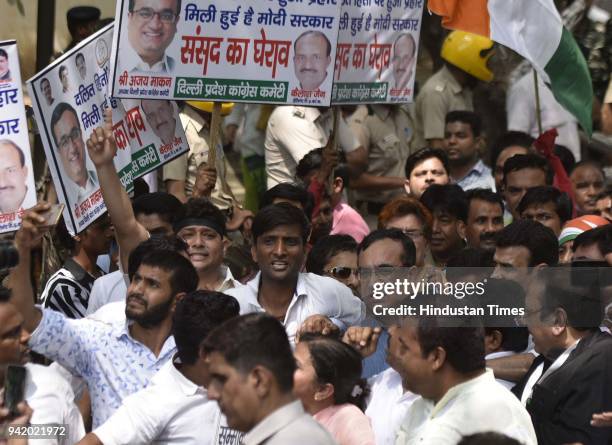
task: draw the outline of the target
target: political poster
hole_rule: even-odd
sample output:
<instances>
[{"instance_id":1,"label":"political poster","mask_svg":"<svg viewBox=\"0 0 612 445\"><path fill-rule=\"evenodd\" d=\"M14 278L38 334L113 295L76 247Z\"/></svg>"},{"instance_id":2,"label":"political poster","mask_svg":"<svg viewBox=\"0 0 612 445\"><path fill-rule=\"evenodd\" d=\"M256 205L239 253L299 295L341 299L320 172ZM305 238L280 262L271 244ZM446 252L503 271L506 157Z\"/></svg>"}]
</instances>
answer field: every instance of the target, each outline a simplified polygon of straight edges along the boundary
<instances>
[{"instance_id":1,"label":"political poster","mask_svg":"<svg viewBox=\"0 0 612 445\"><path fill-rule=\"evenodd\" d=\"M412 102L414 94L413 90L424 0L342 0L342 8L339 21L339 33L335 61L335 72L332 93L332 104L384 103L403 103Z\"/></svg>"},{"instance_id":2,"label":"political poster","mask_svg":"<svg viewBox=\"0 0 612 445\"><path fill-rule=\"evenodd\" d=\"M313 105L330 105L340 8L339 0L130 0L117 0L116 16L117 31L113 43L113 65L111 86L113 97L149 99L187 99L219 101Z\"/></svg>"},{"instance_id":3,"label":"political poster","mask_svg":"<svg viewBox=\"0 0 612 445\"><path fill-rule=\"evenodd\" d=\"M168 100L136 99L111 99L111 104L113 111L113 133L119 151L124 150L129 150L131 154L131 162L120 170L118 172L122 184L127 189L134 180L159 167L184 153L188 152L189 148L183 128L180 121L178 108L176 102Z\"/></svg>"},{"instance_id":4,"label":"political poster","mask_svg":"<svg viewBox=\"0 0 612 445\"><path fill-rule=\"evenodd\" d=\"M23 211L36 204L36 195L28 131L22 92L20 68L16 40L0 42L0 233L14 231L19 228Z\"/></svg>"},{"instance_id":5,"label":"political poster","mask_svg":"<svg viewBox=\"0 0 612 445\"><path fill-rule=\"evenodd\" d=\"M108 90L110 50L112 43L113 26L109 25L81 43L27 81L27 85L51 174L60 202L65 203L64 218L68 230L72 233L79 233L106 211L95 168L87 153L86 142L96 127L103 125L105 109L110 105L110 99L107 95ZM118 172L131 162L131 150L119 151L114 162Z\"/></svg>"}]
</instances>

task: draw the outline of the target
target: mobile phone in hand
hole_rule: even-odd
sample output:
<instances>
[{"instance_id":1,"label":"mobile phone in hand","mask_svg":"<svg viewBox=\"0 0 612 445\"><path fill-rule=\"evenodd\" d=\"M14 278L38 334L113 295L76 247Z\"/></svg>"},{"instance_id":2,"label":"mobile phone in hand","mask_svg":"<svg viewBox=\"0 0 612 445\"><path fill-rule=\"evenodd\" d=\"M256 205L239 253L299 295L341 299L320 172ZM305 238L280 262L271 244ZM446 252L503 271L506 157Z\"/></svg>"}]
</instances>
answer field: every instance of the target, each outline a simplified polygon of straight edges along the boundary
<instances>
[{"instance_id":1,"label":"mobile phone in hand","mask_svg":"<svg viewBox=\"0 0 612 445\"><path fill-rule=\"evenodd\" d=\"M25 383L26 375L26 369L24 366L16 365L8 365L5 378L4 395L4 407L9 410L9 415L12 417L16 417L20 414L17 409L18 404L24 400Z\"/></svg>"}]
</instances>

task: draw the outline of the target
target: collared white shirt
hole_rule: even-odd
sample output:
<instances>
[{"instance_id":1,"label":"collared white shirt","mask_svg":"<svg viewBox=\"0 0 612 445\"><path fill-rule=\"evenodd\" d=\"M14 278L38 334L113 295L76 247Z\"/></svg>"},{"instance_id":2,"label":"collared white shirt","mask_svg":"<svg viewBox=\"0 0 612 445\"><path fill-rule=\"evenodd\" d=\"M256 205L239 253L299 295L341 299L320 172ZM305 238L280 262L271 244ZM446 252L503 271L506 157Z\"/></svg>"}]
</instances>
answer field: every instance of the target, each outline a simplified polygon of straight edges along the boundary
<instances>
[{"instance_id":1,"label":"collared white shirt","mask_svg":"<svg viewBox=\"0 0 612 445\"><path fill-rule=\"evenodd\" d=\"M465 191L477 188L492 189L490 190L495 191L495 182L490 168L485 165L483 161L479 159L478 161L466 175L455 183L461 187Z\"/></svg>"},{"instance_id":2,"label":"collared white shirt","mask_svg":"<svg viewBox=\"0 0 612 445\"><path fill-rule=\"evenodd\" d=\"M85 431L82 417L74 401L75 395L69 382L65 380L64 376L57 372L55 367L50 367L29 363L25 365L27 370L26 377L24 398L33 411L30 423L34 425L53 424L66 425L66 435L43 439L37 439L31 443L38 445L72 445L84 437Z\"/></svg>"},{"instance_id":3,"label":"collared white shirt","mask_svg":"<svg viewBox=\"0 0 612 445\"><path fill-rule=\"evenodd\" d=\"M43 309L41 321L32 334L29 343L31 349L62 365L72 373L83 378L87 383L91 398L94 429L101 424L112 415L125 397L145 387L151 378L176 351L174 338L170 335L165 342L158 357L146 346L131 337L127 324L110 324L86 318L77 320L69 319L59 313L49 309Z\"/></svg>"},{"instance_id":4,"label":"collared white shirt","mask_svg":"<svg viewBox=\"0 0 612 445\"><path fill-rule=\"evenodd\" d=\"M71 179L65 176L63 181L65 186L68 203L67 205L73 207L77 204L79 204L96 191L99 187L98 179L94 171L87 170L87 180L85 186L82 187L77 184Z\"/></svg>"},{"instance_id":5,"label":"collared white shirt","mask_svg":"<svg viewBox=\"0 0 612 445\"><path fill-rule=\"evenodd\" d=\"M95 280L90 294L89 301L86 313L88 315L92 314L102 307L112 302L123 301L125 300L127 292L127 286L125 282L123 274L121 270L118 270L103 276Z\"/></svg>"},{"instance_id":6,"label":"collared white shirt","mask_svg":"<svg viewBox=\"0 0 612 445\"><path fill-rule=\"evenodd\" d=\"M516 355L517 353L510 351L501 351L495 352L485 355L485 360L491 360ZM511 381L496 378L496 381L505 387L510 390L514 387L516 383Z\"/></svg>"},{"instance_id":7,"label":"collared white shirt","mask_svg":"<svg viewBox=\"0 0 612 445\"><path fill-rule=\"evenodd\" d=\"M449 389L438 403L420 397L416 399L410 408L397 436L395 445L431 444L442 445L456 445L463 436L488 431L501 433L513 438L525 445L537 445L537 438L529 414L516 397L496 381L491 370L486 370L483 374Z\"/></svg>"},{"instance_id":8,"label":"collared white shirt","mask_svg":"<svg viewBox=\"0 0 612 445\"><path fill-rule=\"evenodd\" d=\"M94 312L87 315L88 318L104 322L110 324L124 324L126 321L125 311L126 305L127 287L125 292L123 292L122 297L103 305ZM220 286L215 290L219 292L226 292L227 290L242 285L239 281L235 280L229 268L223 265L221 266L225 277ZM118 296L118 294L113 296Z\"/></svg>"},{"instance_id":9,"label":"collared white shirt","mask_svg":"<svg viewBox=\"0 0 612 445\"><path fill-rule=\"evenodd\" d=\"M393 368L389 368L384 371L368 379L371 391L367 407L365 413L370 419L375 436L377 445L393 445L398 431L402 422L404 419L409 408L412 404L419 396L408 391L405 391L402 385L401 377Z\"/></svg>"},{"instance_id":10,"label":"collared white shirt","mask_svg":"<svg viewBox=\"0 0 612 445\"><path fill-rule=\"evenodd\" d=\"M360 299L353 295L352 291L346 286L332 278L319 276L311 273L300 273L298 279L295 293L289 305L283 323L291 343L295 344L295 336L302 324L309 316L317 314L326 316L336 323L342 324L342 328L358 324L365 318L365 305ZM258 296L261 272L253 279L244 285L238 286L225 292L237 299L240 305L240 315L256 312L266 312L258 300Z\"/></svg>"},{"instance_id":11,"label":"collared white shirt","mask_svg":"<svg viewBox=\"0 0 612 445\"><path fill-rule=\"evenodd\" d=\"M243 435L231 429L234 441L219 441L220 436L228 437L225 417L221 413L217 403L208 398L206 389L197 385L185 377L177 368L176 364L170 359L152 379L149 386L126 398L114 414L102 425L93 431L104 445L171 444L194 445L232 444L239 445Z\"/></svg>"},{"instance_id":12,"label":"collared white shirt","mask_svg":"<svg viewBox=\"0 0 612 445\"><path fill-rule=\"evenodd\" d=\"M165 53L162 59L151 66L141 58L136 51L132 48L131 44L123 46L121 60L123 67L120 71L121 74L125 69L129 72L141 72L164 73L169 73L173 71L175 65L175 61Z\"/></svg>"},{"instance_id":13,"label":"collared white shirt","mask_svg":"<svg viewBox=\"0 0 612 445\"><path fill-rule=\"evenodd\" d=\"M331 109L322 114L317 108L311 107L287 106L279 106L274 110L269 119L265 139L265 152L267 183L268 189L282 182L296 183L295 175L297 164L308 153L314 149L325 146L333 129L333 113ZM344 119L338 121L338 142L341 149L346 153L356 149L361 145Z\"/></svg>"}]
</instances>

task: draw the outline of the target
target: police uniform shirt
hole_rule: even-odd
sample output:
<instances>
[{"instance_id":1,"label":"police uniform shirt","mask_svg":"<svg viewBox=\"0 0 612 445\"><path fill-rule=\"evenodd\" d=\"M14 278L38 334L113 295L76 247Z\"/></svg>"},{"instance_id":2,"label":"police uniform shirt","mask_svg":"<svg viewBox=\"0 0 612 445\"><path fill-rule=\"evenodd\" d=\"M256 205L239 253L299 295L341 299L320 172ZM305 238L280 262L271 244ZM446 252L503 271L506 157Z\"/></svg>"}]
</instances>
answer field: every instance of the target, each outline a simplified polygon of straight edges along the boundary
<instances>
[{"instance_id":1,"label":"police uniform shirt","mask_svg":"<svg viewBox=\"0 0 612 445\"><path fill-rule=\"evenodd\" d=\"M405 177L405 162L411 152L410 145L413 135L414 124L411 115L401 106L371 105L373 113L363 118L362 131L364 139L361 144L368 150L368 164L367 173L377 176L392 177ZM386 203L395 196L405 193L403 189L382 191L369 191L363 190L356 193L357 199L370 202Z\"/></svg>"},{"instance_id":2,"label":"police uniform shirt","mask_svg":"<svg viewBox=\"0 0 612 445\"><path fill-rule=\"evenodd\" d=\"M426 146L425 141L429 139L443 139L445 130L445 117L448 112L458 110L464 110L473 111L473 102L472 91L461 86L454 77L445 65L427 81L418 95L416 101L416 136L420 146Z\"/></svg>"}]
</instances>

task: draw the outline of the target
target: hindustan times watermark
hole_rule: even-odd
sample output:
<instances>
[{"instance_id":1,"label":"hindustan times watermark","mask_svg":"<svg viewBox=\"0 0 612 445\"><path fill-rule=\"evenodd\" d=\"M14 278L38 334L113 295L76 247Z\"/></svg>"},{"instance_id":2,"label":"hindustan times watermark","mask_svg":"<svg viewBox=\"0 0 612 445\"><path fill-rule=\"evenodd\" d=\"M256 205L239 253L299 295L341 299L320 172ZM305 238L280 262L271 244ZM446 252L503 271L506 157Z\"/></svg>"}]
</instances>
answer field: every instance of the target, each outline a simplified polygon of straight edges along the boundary
<instances>
[{"instance_id":1,"label":"hindustan times watermark","mask_svg":"<svg viewBox=\"0 0 612 445\"><path fill-rule=\"evenodd\" d=\"M360 297L365 304L368 318L377 320L383 327L399 323L408 318L421 319L429 316L444 319L443 323L452 326L521 327L554 323L554 311L560 307L568 313L585 313L580 322L583 326L596 327L608 323L612 324L612 290L612 280L608 268L578 268L568 267L530 268L503 270L488 268L384 268L360 270Z\"/></svg>"}]
</instances>

